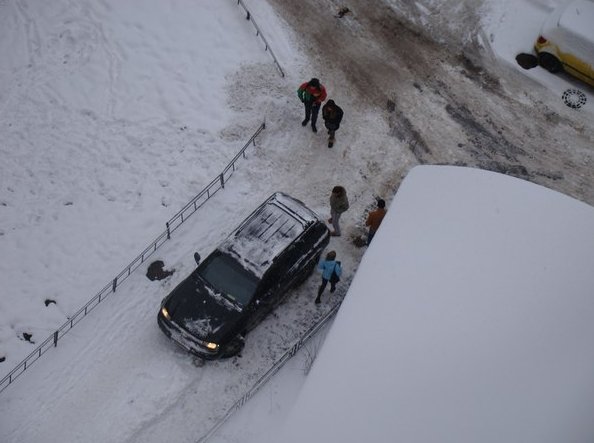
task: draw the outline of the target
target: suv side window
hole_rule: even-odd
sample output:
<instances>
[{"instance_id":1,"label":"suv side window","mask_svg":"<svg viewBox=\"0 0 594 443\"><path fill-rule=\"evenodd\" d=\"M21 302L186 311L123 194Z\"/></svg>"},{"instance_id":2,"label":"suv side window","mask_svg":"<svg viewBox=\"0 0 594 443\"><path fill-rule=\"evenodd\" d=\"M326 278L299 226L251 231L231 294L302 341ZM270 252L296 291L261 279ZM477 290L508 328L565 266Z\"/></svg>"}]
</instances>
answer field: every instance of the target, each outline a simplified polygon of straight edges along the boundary
<instances>
[{"instance_id":1,"label":"suv side window","mask_svg":"<svg viewBox=\"0 0 594 443\"><path fill-rule=\"evenodd\" d=\"M296 255L293 259L290 266L294 266L299 261L300 267L303 267L300 259L305 260L309 260L315 252L315 246L326 233L328 229L323 223L316 223L311 228L307 230L301 238L295 251Z\"/></svg>"},{"instance_id":2,"label":"suv side window","mask_svg":"<svg viewBox=\"0 0 594 443\"><path fill-rule=\"evenodd\" d=\"M324 224L320 223L316 223L310 230L308 230L306 235L304 239L303 248L304 252L312 252L315 246L326 233L328 229Z\"/></svg>"},{"instance_id":3,"label":"suv side window","mask_svg":"<svg viewBox=\"0 0 594 443\"><path fill-rule=\"evenodd\" d=\"M268 300L268 297L276 298L283 294L278 294L278 289L282 290L292 279L295 266L294 265L305 252L303 239L301 237L286 248L276 259L263 278L258 295L262 302L270 303L274 303L276 300Z\"/></svg>"},{"instance_id":4,"label":"suv side window","mask_svg":"<svg viewBox=\"0 0 594 443\"><path fill-rule=\"evenodd\" d=\"M292 272L294 269L295 265L304 254L307 250L304 246L304 236L301 236L298 240L289 246L279 258L279 273L281 273L281 279L287 280L293 278Z\"/></svg>"}]
</instances>

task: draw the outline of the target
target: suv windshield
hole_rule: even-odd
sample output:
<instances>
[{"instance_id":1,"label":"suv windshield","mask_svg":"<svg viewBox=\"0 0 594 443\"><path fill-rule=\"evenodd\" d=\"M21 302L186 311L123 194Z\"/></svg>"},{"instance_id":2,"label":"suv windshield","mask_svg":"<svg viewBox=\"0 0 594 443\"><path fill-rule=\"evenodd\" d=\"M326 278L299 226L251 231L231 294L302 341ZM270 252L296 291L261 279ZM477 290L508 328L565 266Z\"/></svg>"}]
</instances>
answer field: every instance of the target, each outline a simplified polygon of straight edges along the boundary
<instances>
[{"instance_id":1,"label":"suv windshield","mask_svg":"<svg viewBox=\"0 0 594 443\"><path fill-rule=\"evenodd\" d=\"M200 272L200 277L208 283L212 287L234 303L243 308L249 303L257 287L258 280L254 275L249 272L230 256L219 253L213 253Z\"/></svg>"}]
</instances>

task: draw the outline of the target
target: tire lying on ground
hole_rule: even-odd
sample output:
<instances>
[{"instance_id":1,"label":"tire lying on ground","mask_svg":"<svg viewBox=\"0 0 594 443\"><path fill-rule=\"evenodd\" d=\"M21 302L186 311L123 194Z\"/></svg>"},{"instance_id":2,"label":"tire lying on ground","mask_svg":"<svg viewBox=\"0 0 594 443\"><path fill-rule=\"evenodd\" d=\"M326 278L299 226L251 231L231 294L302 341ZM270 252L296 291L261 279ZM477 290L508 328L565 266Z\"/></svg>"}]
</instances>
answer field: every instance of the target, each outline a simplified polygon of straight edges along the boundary
<instances>
[{"instance_id":1,"label":"tire lying on ground","mask_svg":"<svg viewBox=\"0 0 594 443\"><path fill-rule=\"evenodd\" d=\"M533 54L524 53L520 53L515 58L517 63L524 69L531 69L537 66L538 66L538 61L537 57Z\"/></svg>"}]
</instances>

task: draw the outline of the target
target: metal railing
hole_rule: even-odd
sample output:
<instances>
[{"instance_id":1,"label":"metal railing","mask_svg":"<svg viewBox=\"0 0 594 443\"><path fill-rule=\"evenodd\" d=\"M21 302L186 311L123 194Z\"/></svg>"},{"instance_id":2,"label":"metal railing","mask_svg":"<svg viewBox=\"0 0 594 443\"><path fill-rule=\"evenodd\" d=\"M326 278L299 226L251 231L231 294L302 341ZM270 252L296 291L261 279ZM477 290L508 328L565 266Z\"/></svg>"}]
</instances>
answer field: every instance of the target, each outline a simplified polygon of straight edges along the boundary
<instances>
[{"instance_id":1,"label":"metal railing","mask_svg":"<svg viewBox=\"0 0 594 443\"><path fill-rule=\"evenodd\" d=\"M197 441L197 443L206 443L216 432L233 414L244 406L249 399L255 395L257 391L269 381L284 365L288 361L330 320L334 317L340 307L341 302L339 302L315 324L299 338L297 342L281 356L269 370L257 380L251 388L228 410L224 416L220 418L210 430Z\"/></svg>"},{"instance_id":2,"label":"metal railing","mask_svg":"<svg viewBox=\"0 0 594 443\"><path fill-rule=\"evenodd\" d=\"M246 158L245 152L250 145L255 145L255 138L266 128L263 122L248 141L218 176L214 179L196 196L166 223L166 231L162 233L139 255L122 271L81 308L51 335L47 338L30 354L0 381L0 393L25 371L30 365L36 361L46 352L50 349L57 346L58 341L75 325L100 303L111 294L116 292L117 287L124 281L140 266L164 243L171 238L171 233L174 231L218 191L224 188L226 182L236 170L236 164L240 158Z\"/></svg>"},{"instance_id":3,"label":"metal railing","mask_svg":"<svg viewBox=\"0 0 594 443\"><path fill-rule=\"evenodd\" d=\"M275 64L282 77L285 77L285 74L272 49L269 45L267 41L254 19L252 15L245 5L242 0L237 0L237 4L241 6L244 10L246 14L246 19L250 20L256 30L256 35L260 37L263 42L265 46L265 51L269 52L272 57Z\"/></svg>"}]
</instances>

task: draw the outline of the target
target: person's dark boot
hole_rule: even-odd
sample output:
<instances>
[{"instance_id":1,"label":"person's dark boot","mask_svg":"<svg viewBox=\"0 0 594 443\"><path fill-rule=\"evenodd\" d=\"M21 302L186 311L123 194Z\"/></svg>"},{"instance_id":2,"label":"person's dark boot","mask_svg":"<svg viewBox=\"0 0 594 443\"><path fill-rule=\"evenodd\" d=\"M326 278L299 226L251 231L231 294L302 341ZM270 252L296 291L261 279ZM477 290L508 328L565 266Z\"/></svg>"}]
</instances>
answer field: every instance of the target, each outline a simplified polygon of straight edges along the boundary
<instances>
[{"instance_id":1,"label":"person's dark boot","mask_svg":"<svg viewBox=\"0 0 594 443\"><path fill-rule=\"evenodd\" d=\"M315 300L315 304L320 304L321 302L321 297L323 290L322 286L321 285L318 289L318 293L316 298Z\"/></svg>"},{"instance_id":2,"label":"person's dark boot","mask_svg":"<svg viewBox=\"0 0 594 443\"><path fill-rule=\"evenodd\" d=\"M328 148L332 148L334 143L334 139L332 138L330 138L328 142Z\"/></svg>"},{"instance_id":3,"label":"person's dark boot","mask_svg":"<svg viewBox=\"0 0 594 443\"><path fill-rule=\"evenodd\" d=\"M312 124L312 131L315 133L317 133L317 129L315 125Z\"/></svg>"},{"instance_id":4,"label":"person's dark boot","mask_svg":"<svg viewBox=\"0 0 594 443\"><path fill-rule=\"evenodd\" d=\"M303 126L305 127L309 121L309 119L304 119L302 122L302 126Z\"/></svg>"}]
</instances>

